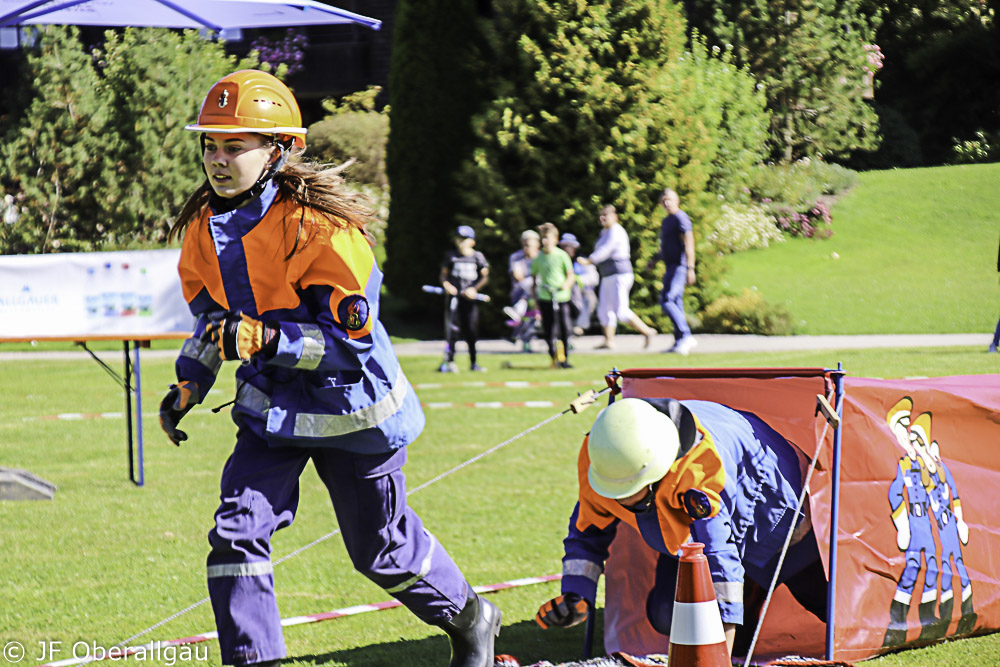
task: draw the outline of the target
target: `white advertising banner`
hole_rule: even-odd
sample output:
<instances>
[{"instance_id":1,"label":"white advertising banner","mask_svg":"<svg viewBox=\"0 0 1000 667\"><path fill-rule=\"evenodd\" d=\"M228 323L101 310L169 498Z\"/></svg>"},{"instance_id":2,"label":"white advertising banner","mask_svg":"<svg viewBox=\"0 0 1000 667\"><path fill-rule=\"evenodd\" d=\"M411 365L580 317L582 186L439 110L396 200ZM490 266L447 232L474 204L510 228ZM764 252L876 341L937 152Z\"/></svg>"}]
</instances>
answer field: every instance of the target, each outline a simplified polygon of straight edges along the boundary
<instances>
[{"instance_id":1,"label":"white advertising banner","mask_svg":"<svg viewBox=\"0 0 1000 667\"><path fill-rule=\"evenodd\" d=\"M179 249L161 250L0 256L0 338L55 338L99 336L125 339L193 331L194 320L183 297L177 270Z\"/></svg>"}]
</instances>

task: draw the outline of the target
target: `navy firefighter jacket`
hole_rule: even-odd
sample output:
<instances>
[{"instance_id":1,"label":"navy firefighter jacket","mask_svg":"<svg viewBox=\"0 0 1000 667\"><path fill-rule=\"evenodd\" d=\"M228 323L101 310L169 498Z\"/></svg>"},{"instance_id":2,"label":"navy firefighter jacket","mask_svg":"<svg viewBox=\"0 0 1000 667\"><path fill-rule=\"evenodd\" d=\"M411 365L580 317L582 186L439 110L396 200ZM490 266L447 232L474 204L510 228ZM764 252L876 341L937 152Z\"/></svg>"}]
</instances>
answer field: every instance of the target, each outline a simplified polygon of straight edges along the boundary
<instances>
[{"instance_id":1,"label":"navy firefighter jacket","mask_svg":"<svg viewBox=\"0 0 1000 667\"><path fill-rule=\"evenodd\" d=\"M691 441L685 445L682 431L682 453L656 488L655 511L635 515L613 500L598 495L589 485L587 472L590 463L585 439L578 463L580 491L564 543L562 590L594 601L597 583L619 524L625 522L638 532L649 546L667 557L676 557L683 542L691 540L703 543L724 623L743 623L743 586L746 576L768 587L784 540L792 526L797 526L802 515L795 513L801 488L800 460L790 444L757 416L706 401L679 401L694 417Z\"/></svg>"},{"instance_id":2,"label":"navy firefighter jacket","mask_svg":"<svg viewBox=\"0 0 1000 667\"><path fill-rule=\"evenodd\" d=\"M381 275L365 233L280 195L271 181L260 196L243 207L215 216L207 205L185 233L179 265L183 293L197 321L193 335L184 344L176 365L177 378L197 382L200 397L204 397L215 381L221 363L217 345L199 340L207 324L227 310L240 311L263 322L277 322L281 332L277 353L267 361L258 357L238 368L233 420L250 428L273 445L326 446L367 454L387 453L411 443L424 428L424 416L419 401L402 370L378 314Z\"/></svg>"}]
</instances>

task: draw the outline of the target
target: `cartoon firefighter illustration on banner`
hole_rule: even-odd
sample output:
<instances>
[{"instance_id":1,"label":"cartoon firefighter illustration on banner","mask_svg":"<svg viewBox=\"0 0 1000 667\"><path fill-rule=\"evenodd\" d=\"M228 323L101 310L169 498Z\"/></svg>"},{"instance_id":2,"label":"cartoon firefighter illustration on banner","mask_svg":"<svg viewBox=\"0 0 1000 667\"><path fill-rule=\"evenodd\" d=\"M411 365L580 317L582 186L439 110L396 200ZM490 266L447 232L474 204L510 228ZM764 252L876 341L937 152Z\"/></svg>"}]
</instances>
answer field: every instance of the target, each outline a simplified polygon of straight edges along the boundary
<instances>
[{"instance_id":1,"label":"cartoon firefighter illustration on banner","mask_svg":"<svg viewBox=\"0 0 1000 667\"><path fill-rule=\"evenodd\" d=\"M976 616L973 610L971 581L962 560L962 545L968 544L968 527L963 520L961 504L954 479L941 459L939 444L931 439L932 414L926 411L914 417L912 397L904 396L887 413L887 423L905 453L898 461L895 479L891 483L888 494L892 520L896 530L897 546L905 555L905 565L890 606L889 622L882 647L898 646L906 641L908 617L920 571L924 569L924 581L918 604L918 613L921 629L918 641L940 639L946 635L951 622L954 605L953 578L957 571L961 585L961 616L955 634L967 634L975 626ZM932 525L936 525L937 540Z\"/></svg>"}]
</instances>

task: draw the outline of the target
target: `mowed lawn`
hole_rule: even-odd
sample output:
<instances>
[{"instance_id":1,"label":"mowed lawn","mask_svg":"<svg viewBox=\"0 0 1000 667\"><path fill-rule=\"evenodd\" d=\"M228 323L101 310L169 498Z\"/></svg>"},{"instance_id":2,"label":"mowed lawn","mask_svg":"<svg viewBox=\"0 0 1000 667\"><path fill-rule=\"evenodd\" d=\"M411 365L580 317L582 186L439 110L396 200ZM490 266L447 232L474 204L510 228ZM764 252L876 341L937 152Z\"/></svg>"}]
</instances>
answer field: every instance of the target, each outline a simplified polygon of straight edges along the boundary
<instances>
[{"instance_id":1,"label":"mowed lawn","mask_svg":"<svg viewBox=\"0 0 1000 667\"><path fill-rule=\"evenodd\" d=\"M869 172L860 175L860 184L836 203L833 209L833 238L826 240L792 239L768 248L733 255L727 281L729 289L757 288L769 302L784 304L792 313L799 334L938 333L992 332L1000 311L1000 286L996 269L997 248L1000 237L1000 163L990 164Z\"/></svg>"},{"instance_id":2,"label":"mowed lawn","mask_svg":"<svg viewBox=\"0 0 1000 667\"><path fill-rule=\"evenodd\" d=\"M205 598L206 536L217 501L218 476L233 444L234 428L226 412L214 415L207 409L230 400L233 384L229 365L205 403L182 422L191 439L176 449L158 430L154 410L172 375L172 360L148 356L142 366L147 486L138 489L128 482L122 418L43 419L61 413L121 412L123 398L114 383L90 360L4 360L0 369L0 465L28 470L58 485L54 501L0 503L0 578L5 596L0 607L0 643L21 642L29 652L22 664L38 664L40 642L60 641L67 659L75 641L108 648ZM603 374L612 367L720 366L844 366L852 375L882 377L987 373L995 369L978 347L936 349L705 355L677 359L655 354L613 357L575 355L573 371L548 371L541 355L484 355L487 374L443 376L435 372L438 357L404 357L404 367L426 406L451 403L453 407L427 407L427 431L410 449L407 478L411 490L557 413L582 390L603 387ZM410 502L475 585L559 573L562 541L576 494L575 462L581 439L597 412L592 409L580 415L566 415L410 496ZM400 608L285 629L290 665L445 665L448 648L445 636ZM384 592L353 571L339 536L333 536L276 567L278 599L284 617L322 612L390 599ZM504 627L496 648L529 664L545 659L555 663L582 658L583 628L541 631L532 620L539 604L559 593L555 582L491 594L504 613ZM300 508L295 525L274 537L274 561L336 530L336 519L313 469L302 476ZM992 635L889 656L872 663L889 666L1000 664L1000 642ZM214 630L210 605L204 604L142 637L137 643L177 638ZM557 407L472 408L470 402L552 401ZM207 642L208 665L220 665L217 644ZM142 664L170 664L167 659Z\"/></svg>"}]
</instances>

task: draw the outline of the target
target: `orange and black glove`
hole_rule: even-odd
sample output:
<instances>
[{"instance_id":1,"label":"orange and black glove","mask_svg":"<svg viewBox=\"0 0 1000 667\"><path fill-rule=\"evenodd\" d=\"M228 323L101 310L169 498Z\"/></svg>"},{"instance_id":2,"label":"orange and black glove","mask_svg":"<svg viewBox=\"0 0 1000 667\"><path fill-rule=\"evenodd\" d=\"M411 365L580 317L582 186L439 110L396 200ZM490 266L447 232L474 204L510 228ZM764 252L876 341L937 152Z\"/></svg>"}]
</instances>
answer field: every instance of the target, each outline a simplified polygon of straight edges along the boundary
<instances>
[{"instance_id":1,"label":"orange and black glove","mask_svg":"<svg viewBox=\"0 0 1000 667\"><path fill-rule=\"evenodd\" d=\"M276 353L280 336L280 328L276 322L263 323L240 312L228 311L222 319L208 324L201 337L202 341L218 344L223 360L238 360L246 364L257 355L262 355L266 358L270 358Z\"/></svg>"},{"instance_id":2,"label":"orange and black glove","mask_svg":"<svg viewBox=\"0 0 1000 667\"><path fill-rule=\"evenodd\" d=\"M171 384L168 393L161 402L159 413L161 427L173 443L178 446L188 438L187 434L177 428L180 421L200 400L197 383L189 381L181 381L176 384Z\"/></svg>"},{"instance_id":3,"label":"orange and black glove","mask_svg":"<svg viewBox=\"0 0 1000 667\"><path fill-rule=\"evenodd\" d=\"M589 612L587 602L580 595L573 593L566 593L544 603L536 614L535 621L541 628L546 629L550 627L570 627L578 624L586 620Z\"/></svg>"}]
</instances>

